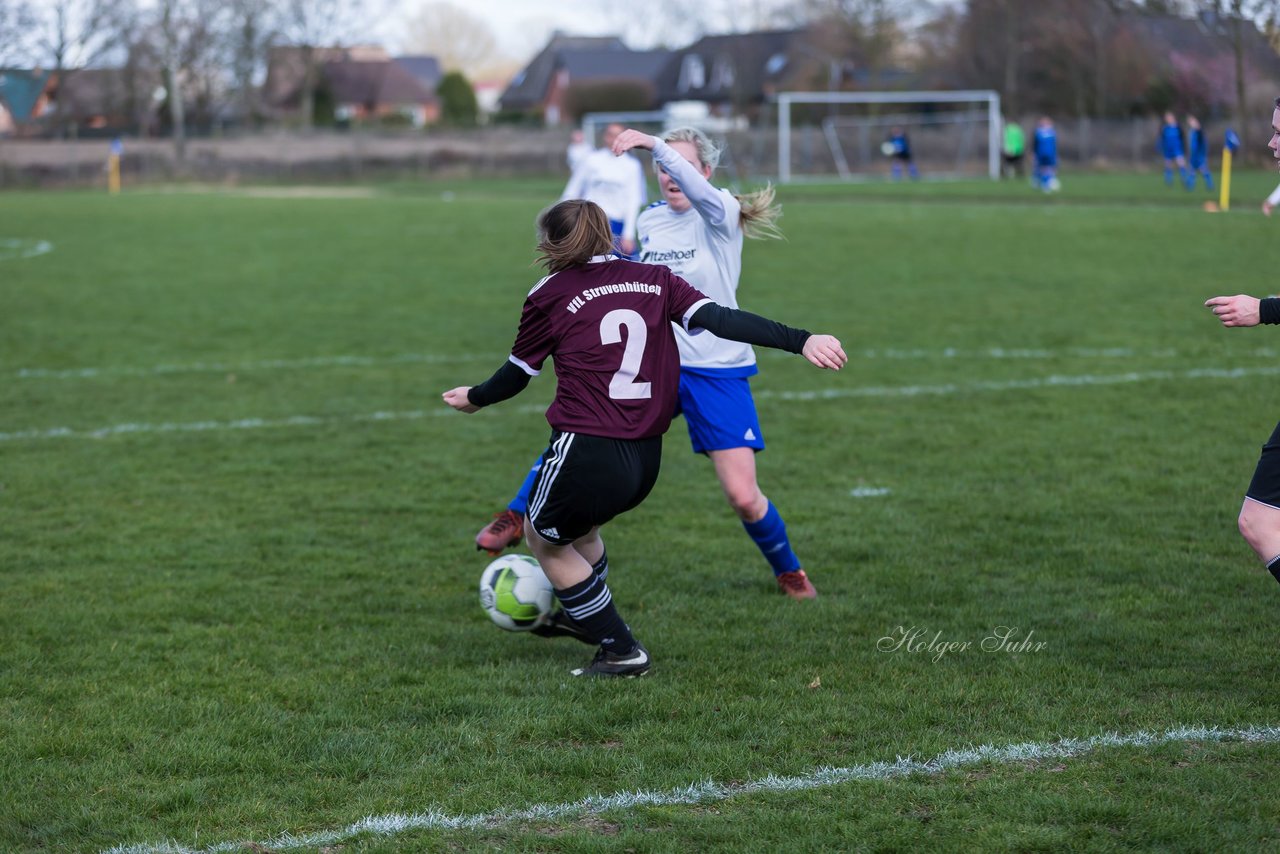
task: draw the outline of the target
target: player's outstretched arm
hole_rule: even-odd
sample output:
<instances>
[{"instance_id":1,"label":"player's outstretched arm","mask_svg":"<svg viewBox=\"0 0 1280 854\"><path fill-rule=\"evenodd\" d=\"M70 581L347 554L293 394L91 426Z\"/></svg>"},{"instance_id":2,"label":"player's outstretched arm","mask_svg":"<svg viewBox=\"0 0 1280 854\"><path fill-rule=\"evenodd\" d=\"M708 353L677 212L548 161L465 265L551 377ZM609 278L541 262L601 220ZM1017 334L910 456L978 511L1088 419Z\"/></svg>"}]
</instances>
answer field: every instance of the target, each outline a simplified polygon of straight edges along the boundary
<instances>
[{"instance_id":1,"label":"player's outstretched arm","mask_svg":"<svg viewBox=\"0 0 1280 854\"><path fill-rule=\"evenodd\" d=\"M1233 296L1219 296L1209 299L1205 303L1226 327L1251 327L1263 322L1261 307L1263 301L1251 296L1241 294ZM1269 303L1280 303L1280 300L1268 300ZM1270 319L1264 322L1277 322ZM1273 307L1268 304L1268 310Z\"/></svg>"},{"instance_id":2,"label":"player's outstretched arm","mask_svg":"<svg viewBox=\"0 0 1280 854\"><path fill-rule=\"evenodd\" d=\"M461 386L442 393L442 397L445 403L457 410L466 413L474 413L481 408L469 402L467 395L471 387L469 386Z\"/></svg>"},{"instance_id":3,"label":"player's outstretched arm","mask_svg":"<svg viewBox=\"0 0 1280 854\"><path fill-rule=\"evenodd\" d=\"M531 379L530 375L509 360L483 383L477 386L463 386L452 389L443 393L442 397L445 403L456 409L465 413L473 413L484 407L503 401L515 396L527 387Z\"/></svg>"},{"instance_id":4,"label":"player's outstretched arm","mask_svg":"<svg viewBox=\"0 0 1280 854\"><path fill-rule=\"evenodd\" d=\"M755 345L764 346L804 355L816 367L837 370L848 360L838 339L829 335L815 335L801 329L793 328L753 313L723 306L708 300L699 306L688 319L689 328L700 327L719 337Z\"/></svg>"}]
</instances>

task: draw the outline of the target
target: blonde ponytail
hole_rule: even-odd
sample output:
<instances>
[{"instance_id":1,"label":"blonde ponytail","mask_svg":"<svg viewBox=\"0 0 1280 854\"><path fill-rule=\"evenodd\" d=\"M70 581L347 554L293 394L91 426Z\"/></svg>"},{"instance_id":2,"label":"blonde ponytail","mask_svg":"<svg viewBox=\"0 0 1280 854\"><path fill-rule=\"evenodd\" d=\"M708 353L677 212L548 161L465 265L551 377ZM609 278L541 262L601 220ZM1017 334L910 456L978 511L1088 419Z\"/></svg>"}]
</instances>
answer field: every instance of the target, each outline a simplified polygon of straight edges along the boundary
<instances>
[{"instance_id":1,"label":"blonde ponytail","mask_svg":"<svg viewBox=\"0 0 1280 854\"><path fill-rule=\"evenodd\" d=\"M775 193L771 183L762 189L751 193L735 195L741 206L740 222L745 236L758 239L782 239L783 235L776 222L781 215L781 206L774 204ZM714 171L719 162L722 152L703 131L692 127L680 127L665 132L661 138L665 143L681 142L693 144L700 163Z\"/></svg>"}]
</instances>

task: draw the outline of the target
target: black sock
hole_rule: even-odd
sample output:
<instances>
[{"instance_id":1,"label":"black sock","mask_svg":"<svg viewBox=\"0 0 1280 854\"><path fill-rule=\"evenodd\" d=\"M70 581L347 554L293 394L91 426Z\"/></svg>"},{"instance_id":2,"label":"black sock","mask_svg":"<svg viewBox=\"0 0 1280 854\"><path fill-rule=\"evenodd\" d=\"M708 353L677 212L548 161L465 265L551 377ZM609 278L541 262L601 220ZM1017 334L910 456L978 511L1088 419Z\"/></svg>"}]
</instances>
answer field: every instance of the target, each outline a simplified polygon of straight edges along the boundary
<instances>
[{"instance_id":1,"label":"black sock","mask_svg":"<svg viewBox=\"0 0 1280 854\"><path fill-rule=\"evenodd\" d=\"M608 570L608 564L607 551L602 551L602 556L592 567L594 575L602 580L607 580Z\"/></svg>"},{"instance_id":2,"label":"black sock","mask_svg":"<svg viewBox=\"0 0 1280 854\"><path fill-rule=\"evenodd\" d=\"M556 589L556 596L570 618L587 633L593 643L597 643L610 653L625 654L634 650L636 643L628 627L617 612L607 585L602 577L597 577L594 573L588 579L562 590Z\"/></svg>"},{"instance_id":3,"label":"black sock","mask_svg":"<svg viewBox=\"0 0 1280 854\"><path fill-rule=\"evenodd\" d=\"M1267 568L1276 580L1280 583L1280 555L1278 555L1267 564Z\"/></svg>"}]
</instances>

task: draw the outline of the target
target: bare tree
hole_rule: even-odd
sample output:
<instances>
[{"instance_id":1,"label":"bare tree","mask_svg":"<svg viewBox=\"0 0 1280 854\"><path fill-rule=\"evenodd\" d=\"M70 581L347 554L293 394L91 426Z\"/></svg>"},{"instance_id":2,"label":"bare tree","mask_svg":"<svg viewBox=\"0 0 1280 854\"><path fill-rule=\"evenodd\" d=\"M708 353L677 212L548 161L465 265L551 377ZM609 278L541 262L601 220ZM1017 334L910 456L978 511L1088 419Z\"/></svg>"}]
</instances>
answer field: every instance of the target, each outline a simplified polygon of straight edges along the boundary
<instances>
[{"instance_id":1,"label":"bare tree","mask_svg":"<svg viewBox=\"0 0 1280 854\"><path fill-rule=\"evenodd\" d=\"M225 35L224 50L229 62L238 113L243 121L253 122L259 114L256 81L265 64L267 49L275 36L272 0L232 0L227 7L227 25Z\"/></svg>"},{"instance_id":2,"label":"bare tree","mask_svg":"<svg viewBox=\"0 0 1280 854\"><path fill-rule=\"evenodd\" d=\"M34 21L34 17L30 6L22 0L0 0L0 66L15 65L28 58L29 47L28 43L29 33Z\"/></svg>"},{"instance_id":3,"label":"bare tree","mask_svg":"<svg viewBox=\"0 0 1280 854\"><path fill-rule=\"evenodd\" d=\"M301 54L303 73L301 94L302 119L305 127L310 128L313 124L315 104L315 91L319 76L320 48L333 47L342 39L349 44L363 36L368 18L375 17L366 7L365 0L284 0L279 9L276 29L283 41L298 48Z\"/></svg>"},{"instance_id":4,"label":"bare tree","mask_svg":"<svg viewBox=\"0 0 1280 854\"><path fill-rule=\"evenodd\" d=\"M407 23L408 35L406 45L410 50L436 56L446 71L460 71L472 80L498 57L497 42L493 30L488 23L453 3L437 2L422 7Z\"/></svg>"},{"instance_id":5,"label":"bare tree","mask_svg":"<svg viewBox=\"0 0 1280 854\"><path fill-rule=\"evenodd\" d=\"M159 52L164 69L166 90L176 159L181 163L185 158L188 91L194 92L207 103L211 100L212 75L218 64L215 52L226 7L217 0L157 0L154 13Z\"/></svg>"}]
</instances>

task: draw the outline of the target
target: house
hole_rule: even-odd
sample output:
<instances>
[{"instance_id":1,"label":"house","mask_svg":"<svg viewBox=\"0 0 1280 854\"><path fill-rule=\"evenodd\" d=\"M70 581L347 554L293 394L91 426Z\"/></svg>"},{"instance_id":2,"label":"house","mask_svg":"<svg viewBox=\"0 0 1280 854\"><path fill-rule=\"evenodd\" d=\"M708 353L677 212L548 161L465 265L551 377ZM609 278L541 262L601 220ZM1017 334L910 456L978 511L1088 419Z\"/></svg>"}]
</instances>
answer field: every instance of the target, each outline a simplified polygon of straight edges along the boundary
<instances>
[{"instance_id":1,"label":"house","mask_svg":"<svg viewBox=\"0 0 1280 854\"><path fill-rule=\"evenodd\" d=\"M332 99L334 117L340 122L365 122L398 117L415 127L420 128L439 119L440 106L434 87L429 87L403 65L393 60L360 61L344 59L322 63L319 73L319 85Z\"/></svg>"},{"instance_id":2,"label":"house","mask_svg":"<svg viewBox=\"0 0 1280 854\"><path fill-rule=\"evenodd\" d=\"M443 76L443 71L437 58L432 56L422 55L397 56L392 60L409 73L431 92L435 93Z\"/></svg>"},{"instance_id":3,"label":"house","mask_svg":"<svg viewBox=\"0 0 1280 854\"><path fill-rule=\"evenodd\" d=\"M657 78L657 96L660 103L698 101L706 103L712 113L719 115L749 113L779 91L792 88L810 88L806 80L813 74L815 65L827 61L809 48L805 29L795 29L706 36L686 48L674 51Z\"/></svg>"},{"instance_id":4,"label":"house","mask_svg":"<svg viewBox=\"0 0 1280 854\"><path fill-rule=\"evenodd\" d=\"M50 103L48 87L51 74L40 70L0 68L0 137L13 136L29 130L37 119L48 109Z\"/></svg>"},{"instance_id":5,"label":"house","mask_svg":"<svg viewBox=\"0 0 1280 854\"><path fill-rule=\"evenodd\" d=\"M123 130L145 132L157 123L162 100L156 95L165 91L164 75L157 69L129 65L120 67L65 69L52 75L49 83L51 103L43 115L46 121L64 128L73 125L80 133L89 132L108 134Z\"/></svg>"},{"instance_id":6,"label":"house","mask_svg":"<svg viewBox=\"0 0 1280 854\"><path fill-rule=\"evenodd\" d=\"M632 51L616 37L576 37L557 32L543 49L512 80L498 100L502 112L538 115L546 125L557 125L572 118L572 96L586 87L619 87L629 89L634 99L643 91L646 103L631 105L636 109L649 109L655 106L656 77L671 56L669 51Z\"/></svg>"}]
</instances>

